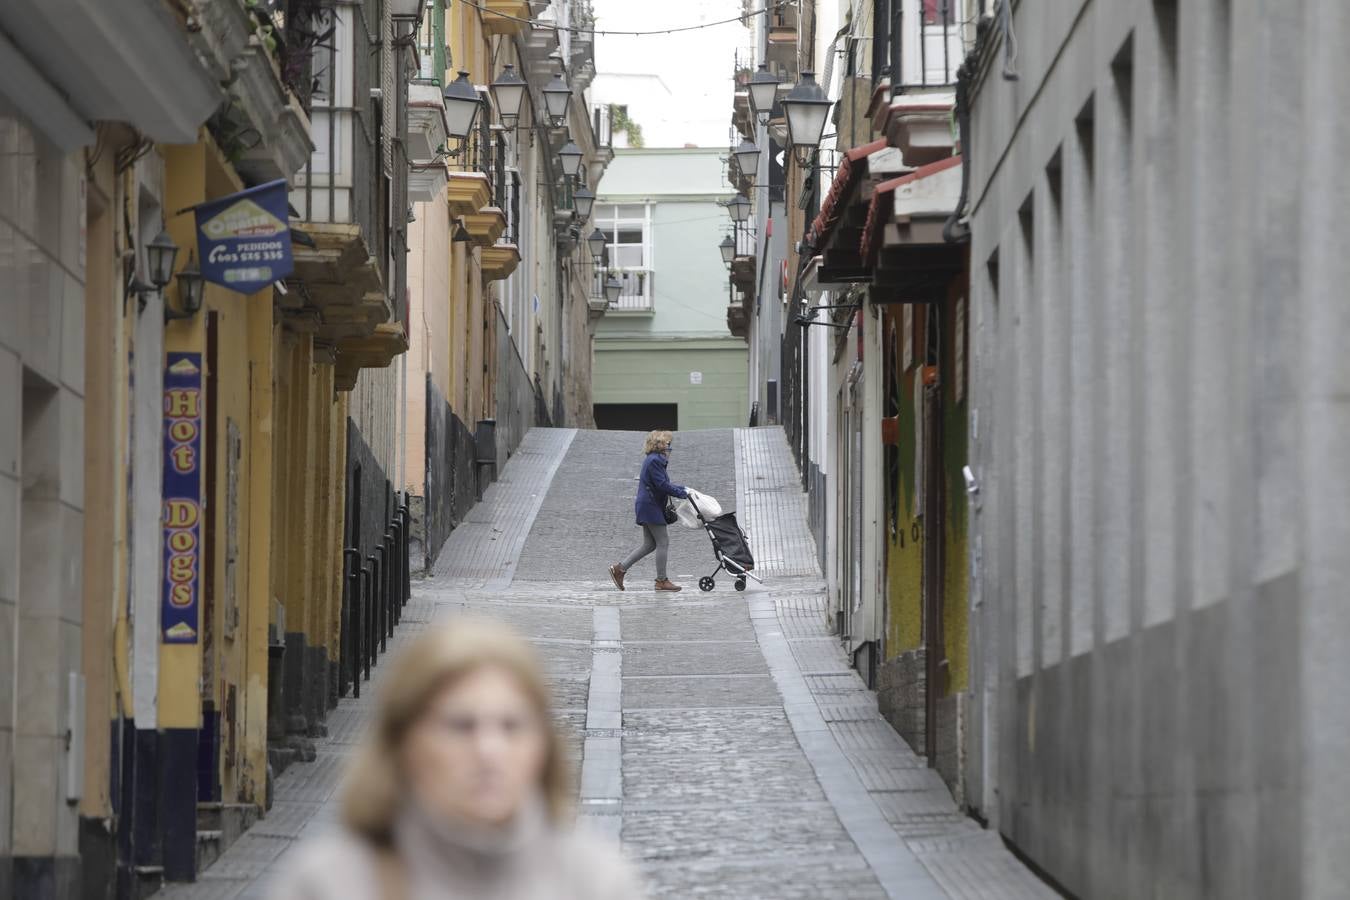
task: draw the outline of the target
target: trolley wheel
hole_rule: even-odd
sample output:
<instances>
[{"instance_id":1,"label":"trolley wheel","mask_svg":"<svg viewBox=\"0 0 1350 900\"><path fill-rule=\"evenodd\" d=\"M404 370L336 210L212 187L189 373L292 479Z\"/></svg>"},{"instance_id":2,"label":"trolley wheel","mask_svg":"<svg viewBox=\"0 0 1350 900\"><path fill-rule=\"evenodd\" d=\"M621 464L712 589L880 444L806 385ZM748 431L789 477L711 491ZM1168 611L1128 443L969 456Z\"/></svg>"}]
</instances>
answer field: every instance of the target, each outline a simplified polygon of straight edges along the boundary
<instances>
[{"instance_id":1,"label":"trolley wheel","mask_svg":"<svg viewBox=\"0 0 1350 900\"><path fill-rule=\"evenodd\" d=\"M715 581L713 577L709 576L705 576L700 579L698 584L701 591L706 592L712 592L715 588Z\"/></svg>"},{"instance_id":2,"label":"trolley wheel","mask_svg":"<svg viewBox=\"0 0 1350 900\"><path fill-rule=\"evenodd\" d=\"M735 591L745 591L747 587L747 579L744 577L738 577L735 582Z\"/></svg>"}]
</instances>

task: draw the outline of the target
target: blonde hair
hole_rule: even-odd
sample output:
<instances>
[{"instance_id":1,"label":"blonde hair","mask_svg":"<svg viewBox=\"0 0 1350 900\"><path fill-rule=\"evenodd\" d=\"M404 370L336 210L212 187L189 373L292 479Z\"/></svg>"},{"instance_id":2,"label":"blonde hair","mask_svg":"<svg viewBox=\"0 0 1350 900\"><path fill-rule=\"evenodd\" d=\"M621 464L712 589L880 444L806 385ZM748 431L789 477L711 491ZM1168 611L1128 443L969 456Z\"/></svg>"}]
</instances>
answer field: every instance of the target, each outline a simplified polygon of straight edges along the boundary
<instances>
[{"instance_id":1,"label":"blonde hair","mask_svg":"<svg viewBox=\"0 0 1350 900\"><path fill-rule=\"evenodd\" d=\"M387 844L391 839L394 822L406 797L400 750L412 726L424 715L434 698L445 688L483 667L498 667L513 675L540 715L547 746L540 787L550 818L559 824L569 815L570 795L564 745L551 712L551 695L535 652L518 634L503 625L464 618L423 633L391 660L391 666L368 734L349 771L342 802L342 819L349 828L378 844Z\"/></svg>"},{"instance_id":2,"label":"blonde hair","mask_svg":"<svg viewBox=\"0 0 1350 900\"><path fill-rule=\"evenodd\" d=\"M656 430L650 432L645 439L644 448L644 455L665 450L670 447L673 442L673 435L672 431Z\"/></svg>"}]
</instances>

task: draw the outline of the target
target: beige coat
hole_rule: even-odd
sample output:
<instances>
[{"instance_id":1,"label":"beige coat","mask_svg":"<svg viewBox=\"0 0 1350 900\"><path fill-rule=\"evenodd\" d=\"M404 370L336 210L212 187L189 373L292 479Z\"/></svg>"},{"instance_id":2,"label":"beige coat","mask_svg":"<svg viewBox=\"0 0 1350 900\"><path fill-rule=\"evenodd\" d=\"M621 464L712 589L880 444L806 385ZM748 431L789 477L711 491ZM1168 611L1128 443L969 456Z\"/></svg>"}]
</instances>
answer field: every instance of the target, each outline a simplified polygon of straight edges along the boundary
<instances>
[{"instance_id":1,"label":"beige coat","mask_svg":"<svg viewBox=\"0 0 1350 900\"><path fill-rule=\"evenodd\" d=\"M401 817L395 832L396 857L383 853L363 837L341 827L298 848L293 858L282 862L278 880L267 895L273 900L640 900L645 896L635 873L617 850L595 837L557 829L536 815L498 835L439 825L414 812Z\"/></svg>"}]
</instances>

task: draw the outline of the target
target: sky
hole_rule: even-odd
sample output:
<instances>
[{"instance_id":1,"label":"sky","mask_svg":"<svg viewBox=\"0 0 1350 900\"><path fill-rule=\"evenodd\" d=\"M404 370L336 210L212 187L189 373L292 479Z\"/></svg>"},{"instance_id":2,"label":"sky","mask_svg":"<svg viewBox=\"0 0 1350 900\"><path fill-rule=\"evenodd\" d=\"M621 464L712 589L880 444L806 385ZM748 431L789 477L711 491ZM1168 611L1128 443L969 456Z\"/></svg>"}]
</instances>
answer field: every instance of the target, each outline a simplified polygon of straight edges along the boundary
<instances>
[{"instance_id":1,"label":"sky","mask_svg":"<svg viewBox=\"0 0 1350 900\"><path fill-rule=\"evenodd\" d=\"M753 42L752 32L738 21L680 34L638 37L596 34L596 78L591 89L591 102L628 104L630 117L642 127L646 147L727 147L730 142L734 60L737 49L747 55ZM598 29L646 30L693 25L730 18L741 13L741 0L592 0Z\"/></svg>"}]
</instances>

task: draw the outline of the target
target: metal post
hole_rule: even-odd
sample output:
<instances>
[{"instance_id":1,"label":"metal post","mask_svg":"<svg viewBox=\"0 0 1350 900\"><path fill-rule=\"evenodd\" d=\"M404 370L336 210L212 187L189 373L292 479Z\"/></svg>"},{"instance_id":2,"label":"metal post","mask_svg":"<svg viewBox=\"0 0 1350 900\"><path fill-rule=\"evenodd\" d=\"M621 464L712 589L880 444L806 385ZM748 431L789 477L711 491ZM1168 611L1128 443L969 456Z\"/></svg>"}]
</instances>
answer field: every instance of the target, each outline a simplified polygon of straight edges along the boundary
<instances>
[{"instance_id":1,"label":"metal post","mask_svg":"<svg viewBox=\"0 0 1350 900\"><path fill-rule=\"evenodd\" d=\"M408 603L413 597L413 579L412 538L413 515L408 509L408 493L404 492L404 502L398 509L398 515L404 522L404 603Z\"/></svg>"},{"instance_id":2,"label":"metal post","mask_svg":"<svg viewBox=\"0 0 1350 900\"><path fill-rule=\"evenodd\" d=\"M375 654L384 653L387 648L387 639L385 629L385 619L387 614L385 592L386 548L381 544L375 548L375 558L373 580L374 588L376 595L373 599L374 617L372 632L372 639Z\"/></svg>"},{"instance_id":3,"label":"metal post","mask_svg":"<svg viewBox=\"0 0 1350 900\"><path fill-rule=\"evenodd\" d=\"M367 558L369 569L369 588L367 596L366 639L365 650L366 678L370 678L370 670L374 663L378 652L377 630L378 622L379 560L376 554L369 554Z\"/></svg>"},{"instance_id":4,"label":"metal post","mask_svg":"<svg viewBox=\"0 0 1350 900\"><path fill-rule=\"evenodd\" d=\"M359 609L360 571L360 552L358 548L346 547L343 551L344 579L346 589L341 611L340 651L341 655L339 670L340 674L339 695L348 685L347 679L354 683L358 680L359 656L357 637L357 630L354 626L354 610Z\"/></svg>"},{"instance_id":5,"label":"metal post","mask_svg":"<svg viewBox=\"0 0 1350 900\"><path fill-rule=\"evenodd\" d=\"M384 535L385 562L384 577L385 603L385 630L384 637L385 641L393 635L397 605L393 588L396 565L395 558L395 535L391 525Z\"/></svg>"},{"instance_id":6,"label":"metal post","mask_svg":"<svg viewBox=\"0 0 1350 900\"><path fill-rule=\"evenodd\" d=\"M391 584L390 601L392 625L397 626L401 620L402 606L402 546L404 541L402 523L396 512L389 531L392 536L389 580Z\"/></svg>"},{"instance_id":7,"label":"metal post","mask_svg":"<svg viewBox=\"0 0 1350 900\"><path fill-rule=\"evenodd\" d=\"M368 651L368 620L370 605L369 600L372 578L372 568L368 565L360 567L361 581L358 638L358 656L356 662L357 667L355 683L355 696L359 698L360 694L359 682L364 668L364 680L370 680L370 659ZM373 557L368 558L373 561Z\"/></svg>"}]
</instances>

